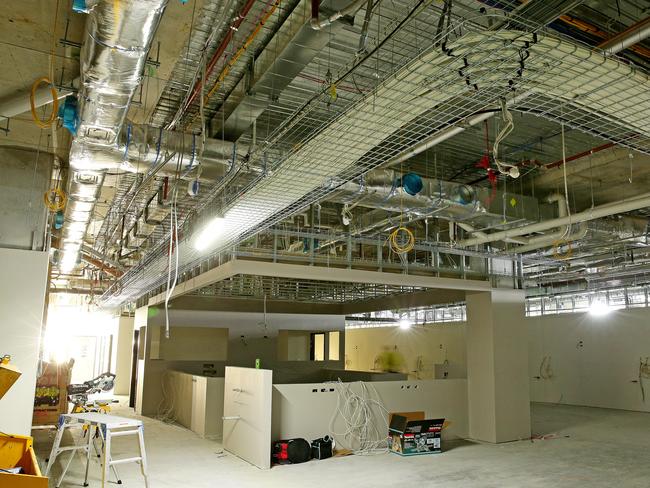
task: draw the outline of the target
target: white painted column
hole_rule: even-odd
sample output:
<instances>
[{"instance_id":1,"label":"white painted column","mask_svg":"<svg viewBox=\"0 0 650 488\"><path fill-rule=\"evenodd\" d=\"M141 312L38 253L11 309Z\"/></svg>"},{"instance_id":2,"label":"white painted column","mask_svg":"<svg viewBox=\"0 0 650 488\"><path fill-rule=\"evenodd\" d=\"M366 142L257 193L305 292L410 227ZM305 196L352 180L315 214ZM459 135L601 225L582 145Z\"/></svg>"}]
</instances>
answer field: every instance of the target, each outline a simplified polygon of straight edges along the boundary
<instances>
[{"instance_id":1,"label":"white painted column","mask_svg":"<svg viewBox=\"0 0 650 488\"><path fill-rule=\"evenodd\" d=\"M525 292L518 290L494 290L487 292L467 292L467 353L469 420L469 436L473 439L496 443L529 438L531 433L528 367L528 330L525 321Z\"/></svg>"},{"instance_id":2,"label":"white painted column","mask_svg":"<svg viewBox=\"0 0 650 488\"><path fill-rule=\"evenodd\" d=\"M21 370L22 375L0 401L0 431L12 434L29 435L31 430L36 380L38 364L41 333L43 322L48 266L48 252L42 252L0 248L0 356L7 354L12 356L12 364Z\"/></svg>"}]
</instances>

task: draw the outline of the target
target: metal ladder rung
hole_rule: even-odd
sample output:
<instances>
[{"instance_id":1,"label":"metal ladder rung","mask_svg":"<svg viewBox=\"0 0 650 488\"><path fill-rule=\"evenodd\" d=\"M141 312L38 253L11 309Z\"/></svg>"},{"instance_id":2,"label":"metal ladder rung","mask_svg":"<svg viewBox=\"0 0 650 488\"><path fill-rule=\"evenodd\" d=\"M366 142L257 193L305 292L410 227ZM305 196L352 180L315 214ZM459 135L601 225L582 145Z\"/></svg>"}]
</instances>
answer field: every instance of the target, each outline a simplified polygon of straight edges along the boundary
<instances>
[{"instance_id":1,"label":"metal ladder rung","mask_svg":"<svg viewBox=\"0 0 650 488\"><path fill-rule=\"evenodd\" d=\"M112 460L109 463L109 465L123 464L127 463L138 462L138 463L142 461L142 457L134 457L130 458L126 458L122 459Z\"/></svg>"},{"instance_id":2,"label":"metal ladder rung","mask_svg":"<svg viewBox=\"0 0 650 488\"><path fill-rule=\"evenodd\" d=\"M59 454L63 452L78 450L83 450L87 449L87 445L82 445L78 446L69 446L59 447L57 450Z\"/></svg>"},{"instance_id":3,"label":"metal ladder rung","mask_svg":"<svg viewBox=\"0 0 650 488\"><path fill-rule=\"evenodd\" d=\"M128 431L123 431L111 432L111 437L118 437L130 435L136 435L140 432L137 430L130 430Z\"/></svg>"}]
</instances>

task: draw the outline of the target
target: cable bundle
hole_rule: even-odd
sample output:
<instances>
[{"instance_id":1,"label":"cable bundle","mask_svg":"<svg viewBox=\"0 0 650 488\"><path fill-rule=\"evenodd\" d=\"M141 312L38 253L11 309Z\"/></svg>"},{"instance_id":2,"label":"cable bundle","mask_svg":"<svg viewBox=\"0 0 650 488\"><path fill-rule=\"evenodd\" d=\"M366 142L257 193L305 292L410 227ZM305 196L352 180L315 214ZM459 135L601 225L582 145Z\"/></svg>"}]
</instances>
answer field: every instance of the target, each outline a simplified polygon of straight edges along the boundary
<instances>
[{"instance_id":1,"label":"cable bundle","mask_svg":"<svg viewBox=\"0 0 650 488\"><path fill-rule=\"evenodd\" d=\"M644 379L650 379L650 366L648 357L646 357L645 360L642 358L640 359L638 380L644 404L646 400L646 394L644 384Z\"/></svg>"},{"instance_id":2,"label":"cable bundle","mask_svg":"<svg viewBox=\"0 0 650 488\"><path fill-rule=\"evenodd\" d=\"M387 442L388 425L387 418L389 413L380 400L374 387L364 382L344 383L339 379L337 385L337 407L330 421L330 430L335 438L344 438L347 444L355 454L369 454L388 451ZM343 419L346 428L344 432L338 434L334 430L334 423L339 416ZM377 423L381 423L385 430L380 431ZM356 385L359 389L359 393L354 392ZM358 446L355 450L354 446Z\"/></svg>"},{"instance_id":3,"label":"cable bundle","mask_svg":"<svg viewBox=\"0 0 650 488\"><path fill-rule=\"evenodd\" d=\"M548 356L544 356L540 364L539 369L539 377L544 380L548 380L553 379L554 375L551 365L551 355Z\"/></svg>"},{"instance_id":4,"label":"cable bundle","mask_svg":"<svg viewBox=\"0 0 650 488\"><path fill-rule=\"evenodd\" d=\"M499 144L511 133L514 128L514 123L513 118L507 107L505 100L501 100L501 113L504 125L496 136L493 146L493 153L494 161L500 173L511 176L513 178L517 178L519 175L519 171L516 165L513 165L499 159Z\"/></svg>"}]
</instances>

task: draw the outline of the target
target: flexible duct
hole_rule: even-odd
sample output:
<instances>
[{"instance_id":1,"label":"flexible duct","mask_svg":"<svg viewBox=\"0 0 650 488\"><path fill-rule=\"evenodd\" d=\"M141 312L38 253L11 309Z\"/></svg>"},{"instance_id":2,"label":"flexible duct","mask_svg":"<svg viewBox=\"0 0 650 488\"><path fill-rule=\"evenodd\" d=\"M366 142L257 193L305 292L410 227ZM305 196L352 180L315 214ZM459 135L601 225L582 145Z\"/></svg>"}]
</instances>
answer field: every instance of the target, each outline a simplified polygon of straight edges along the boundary
<instances>
[{"instance_id":1,"label":"flexible duct","mask_svg":"<svg viewBox=\"0 0 650 488\"><path fill-rule=\"evenodd\" d=\"M63 256L61 262L61 271L68 271L75 266L87 227L100 192L106 169L86 156L88 145L115 147L133 96L141 81L142 73L153 38L163 14L168 0L122 0L118 2L102 0L90 6L86 23L86 32L80 56L81 74L81 84L79 94L79 120L76 137L73 141L69 163L71 171L68 189L68 202L65 212L65 222L62 234Z\"/></svg>"}]
</instances>

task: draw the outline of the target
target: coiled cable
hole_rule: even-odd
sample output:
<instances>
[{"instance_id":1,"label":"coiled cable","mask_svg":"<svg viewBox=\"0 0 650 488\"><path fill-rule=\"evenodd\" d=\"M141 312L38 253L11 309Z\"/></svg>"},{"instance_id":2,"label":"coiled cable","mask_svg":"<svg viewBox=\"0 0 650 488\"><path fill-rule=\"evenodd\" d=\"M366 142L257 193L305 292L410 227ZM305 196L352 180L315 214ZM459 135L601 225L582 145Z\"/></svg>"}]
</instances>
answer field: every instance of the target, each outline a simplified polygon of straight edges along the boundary
<instances>
[{"instance_id":1,"label":"coiled cable","mask_svg":"<svg viewBox=\"0 0 650 488\"><path fill-rule=\"evenodd\" d=\"M398 254L405 254L409 252L414 248L415 244L415 238L412 232L407 228L401 225L390 234L389 239L390 245L392 250ZM406 236L406 241L404 242L403 236Z\"/></svg>"},{"instance_id":2,"label":"coiled cable","mask_svg":"<svg viewBox=\"0 0 650 488\"><path fill-rule=\"evenodd\" d=\"M52 125L57 118L58 110L58 94L50 78L46 77L41 77L34 82L31 89L30 98L30 108L33 120L38 127L42 128L46 128ZM52 110L48 119L42 119L37 115L36 98L36 89L42 84L49 84L52 97Z\"/></svg>"},{"instance_id":3,"label":"coiled cable","mask_svg":"<svg viewBox=\"0 0 650 488\"><path fill-rule=\"evenodd\" d=\"M52 188L44 193L44 200L45 204L49 210L53 212L57 212L64 209L67 201L67 197L64 191L59 188Z\"/></svg>"}]
</instances>

